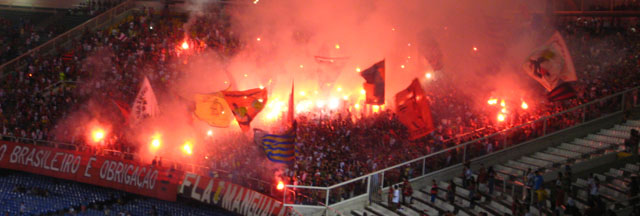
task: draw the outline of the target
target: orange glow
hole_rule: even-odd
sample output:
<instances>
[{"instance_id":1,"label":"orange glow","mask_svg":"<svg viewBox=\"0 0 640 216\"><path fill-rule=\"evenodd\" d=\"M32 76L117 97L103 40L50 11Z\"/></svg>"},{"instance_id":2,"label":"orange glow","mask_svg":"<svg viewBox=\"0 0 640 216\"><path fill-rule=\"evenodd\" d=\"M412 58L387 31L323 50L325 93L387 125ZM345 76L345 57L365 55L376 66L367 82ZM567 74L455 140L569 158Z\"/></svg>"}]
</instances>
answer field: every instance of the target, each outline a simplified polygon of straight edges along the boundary
<instances>
[{"instance_id":1,"label":"orange glow","mask_svg":"<svg viewBox=\"0 0 640 216\"><path fill-rule=\"evenodd\" d=\"M335 47L336 49L340 49L340 45L338 44L336 44Z\"/></svg>"},{"instance_id":2,"label":"orange glow","mask_svg":"<svg viewBox=\"0 0 640 216\"><path fill-rule=\"evenodd\" d=\"M105 136L105 131L103 129L99 128L92 130L92 140L97 143L103 140Z\"/></svg>"},{"instance_id":3,"label":"orange glow","mask_svg":"<svg viewBox=\"0 0 640 216\"><path fill-rule=\"evenodd\" d=\"M342 91L342 88L341 87L337 87L337 91L340 92Z\"/></svg>"},{"instance_id":4,"label":"orange glow","mask_svg":"<svg viewBox=\"0 0 640 216\"><path fill-rule=\"evenodd\" d=\"M501 111L503 113L507 113L507 109L506 108L502 108Z\"/></svg>"},{"instance_id":5,"label":"orange glow","mask_svg":"<svg viewBox=\"0 0 640 216\"><path fill-rule=\"evenodd\" d=\"M339 100L336 98L332 98L329 102L329 107L330 109L334 109L338 108L339 104Z\"/></svg>"},{"instance_id":6,"label":"orange glow","mask_svg":"<svg viewBox=\"0 0 640 216\"><path fill-rule=\"evenodd\" d=\"M528 110L528 104L527 103L523 101L521 105L521 108L526 110L527 108Z\"/></svg>"},{"instance_id":7,"label":"orange glow","mask_svg":"<svg viewBox=\"0 0 640 216\"><path fill-rule=\"evenodd\" d=\"M255 39L258 41L261 41L261 38L259 37Z\"/></svg>"},{"instance_id":8,"label":"orange glow","mask_svg":"<svg viewBox=\"0 0 640 216\"><path fill-rule=\"evenodd\" d=\"M405 65L403 65L399 66L403 69L405 68Z\"/></svg>"},{"instance_id":9,"label":"orange glow","mask_svg":"<svg viewBox=\"0 0 640 216\"><path fill-rule=\"evenodd\" d=\"M188 155L191 155L193 153L192 150L192 145L191 141L186 141L182 148L183 152Z\"/></svg>"},{"instance_id":10,"label":"orange glow","mask_svg":"<svg viewBox=\"0 0 640 216\"><path fill-rule=\"evenodd\" d=\"M506 105L505 101L503 100L501 100L500 105L500 106L505 107Z\"/></svg>"},{"instance_id":11,"label":"orange glow","mask_svg":"<svg viewBox=\"0 0 640 216\"><path fill-rule=\"evenodd\" d=\"M366 91L363 89L361 89L360 92L362 95L366 94Z\"/></svg>"},{"instance_id":12,"label":"orange glow","mask_svg":"<svg viewBox=\"0 0 640 216\"><path fill-rule=\"evenodd\" d=\"M213 134L212 130L208 130L207 132L207 136L212 136Z\"/></svg>"},{"instance_id":13,"label":"orange glow","mask_svg":"<svg viewBox=\"0 0 640 216\"><path fill-rule=\"evenodd\" d=\"M427 79L431 79L432 77L432 73L428 72L425 74L425 76Z\"/></svg>"},{"instance_id":14,"label":"orange glow","mask_svg":"<svg viewBox=\"0 0 640 216\"><path fill-rule=\"evenodd\" d=\"M190 48L189 47L189 46L187 42L185 41L184 41L181 46L183 50L184 48L185 50Z\"/></svg>"},{"instance_id":15,"label":"orange glow","mask_svg":"<svg viewBox=\"0 0 640 216\"><path fill-rule=\"evenodd\" d=\"M475 46L472 48L474 52L478 50L479 49Z\"/></svg>"},{"instance_id":16,"label":"orange glow","mask_svg":"<svg viewBox=\"0 0 640 216\"><path fill-rule=\"evenodd\" d=\"M152 150L156 150L160 147L162 142L161 139L161 134L159 133L155 133L151 138L151 144L150 146Z\"/></svg>"},{"instance_id":17,"label":"orange glow","mask_svg":"<svg viewBox=\"0 0 640 216\"><path fill-rule=\"evenodd\" d=\"M284 183L281 181L279 181L277 185L277 189L279 190L283 190L284 188Z\"/></svg>"},{"instance_id":18,"label":"orange glow","mask_svg":"<svg viewBox=\"0 0 640 216\"><path fill-rule=\"evenodd\" d=\"M356 70L356 72L361 72L361 68L359 67L357 67Z\"/></svg>"},{"instance_id":19,"label":"orange glow","mask_svg":"<svg viewBox=\"0 0 640 216\"><path fill-rule=\"evenodd\" d=\"M505 120L505 116L504 115L500 113L499 115L498 113L497 119L499 122L503 122Z\"/></svg>"},{"instance_id":20,"label":"orange glow","mask_svg":"<svg viewBox=\"0 0 640 216\"><path fill-rule=\"evenodd\" d=\"M305 96L307 94L303 91L299 91L301 92L299 93L301 96Z\"/></svg>"},{"instance_id":21,"label":"orange glow","mask_svg":"<svg viewBox=\"0 0 640 216\"><path fill-rule=\"evenodd\" d=\"M301 65L298 66L301 68L301 69L305 67L301 64Z\"/></svg>"},{"instance_id":22,"label":"orange glow","mask_svg":"<svg viewBox=\"0 0 640 216\"><path fill-rule=\"evenodd\" d=\"M360 107L360 105L358 104L356 104L354 105L355 109L359 109Z\"/></svg>"},{"instance_id":23,"label":"orange glow","mask_svg":"<svg viewBox=\"0 0 640 216\"><path fill-rule=\"evenodd\" d=\"M372 107L372 111L375 113L377 113L379 111L380 107L379 105L373 105Z\"/></svg>"},{"instance_id":24,"label":"orange glow","mask_svg":"<svg viewBox=\"0 0 640 216\"><path fill-rule=\"evenodd\" d=\"M492 105L497 104L497 99L490 99L486 102L490 105Z\"/></svg>"}]
</instances>

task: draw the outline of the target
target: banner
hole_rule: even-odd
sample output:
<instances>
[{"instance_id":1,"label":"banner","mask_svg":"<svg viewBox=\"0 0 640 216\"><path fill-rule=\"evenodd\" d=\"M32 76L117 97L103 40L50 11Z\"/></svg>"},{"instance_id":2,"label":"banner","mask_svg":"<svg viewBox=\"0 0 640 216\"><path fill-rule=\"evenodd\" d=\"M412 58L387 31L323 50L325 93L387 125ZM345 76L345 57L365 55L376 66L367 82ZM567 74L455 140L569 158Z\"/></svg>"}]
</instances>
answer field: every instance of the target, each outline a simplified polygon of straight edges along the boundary
<instances>
[{"instance_id":1,"label":"banner","mask_svg":"<svg viewBox=\"0 0 640 216\"><path fill-rule=\"evenodd\" d=\"M226 101L235 117L239 125L244 132L249 131L250 127L250 123L255 117L264 107L267 102L267 93L266 89L261 89L257 88L243 91L222 91Z\"/></svg>"},{"instance_id":2,"label":"banner","mask_svg":"<svg viewBox=\"0 0 640 216\"><path fill-rule=\"evenodd\" d=\"M159 110L157 100L154 92L150 84L149 80L145 77L143 81L140 89L136 96L132 106L131 113L131 118L130 122L134 125L138 123L144 119L148 117L153 117L159 114Z\"/></svg>"},{"instance_id":3,"label":"banner","mask_svg":"<svg viewBox=\"0 0 640 216\"><path fill-rule=\"evenodd\" d=\"M201 176L191 173L186 173L178 190L178 194L184 197L191 198L203 203L217 206L229 211L234 212L240 215L251 216L269 216L274 215L279 216L283 216L287 213L286 209L281 202L273 198L258 192L245 188L241 186L218 179Z\"/></svg>"},{"instance_id":4,"label":"banner","mask_svg":"<svg viewBox=\"0 0 640 216\"><path fill-rule=\"evenodd\" d=\"M95 185L169 201L175 201L177 193L177 180L170 177L178 177L167 168L154 167L141 164L135 161L127 160L111 156L98 156L85 152L63 150L54 148L0 141L0 168L16 170Z\"/></svg>"},{"instance_id":5,"label":"banner","mask_svg":"<svg viewBox=\"0 0 640 216\"><path fill-rule=\"evenodd\" d=\"M366 104L381 105L385 103L385 60L382 60L361 72L361 76L367 81L363 85L363 87L366 92Z\"/></svg>"},{"instance_id":6,"label":"banner","mask_svg":"<svg viewBox=\"0 0 640 216\"><path fill-rule=\"evenodd\" d=\"M295 159L295 129L289 131L282 135L268 134L263 135L261 139L261 143L264 150L269 160L273 162L289 164L293 163Z\"/></svg>"},{"instance_id":7,"label":"banner","mask_svg":"<svg viewBox=\"0 0 640 216\"><path fill-rule=\"evenodd\" d=\"M533 51L523 64L523 68L527 74L538 82L550 92L564 82L576 81L577 77L571 56L560 33L556 32L543 46Z\"/></svg>"},{"instance_id":8,"label":"banner","mask_svg":"<svg viewBox=\"0 0 640 216\"><path fill-rule=\"evenodd\" d=\"M396 111L400 122L404 124L407 128L410 136L410 140L414 140L422 137L432 132L434 129L428 100L418 80L419 79L414 79L408 88L396 94Z\"/></svg>"},{"instance_id":9,"label":"banner","mask_svg":"<svg viewBox=\"0 0 640 216\"><path fill-rule=\"evenodd\" d=\"M201 120L207 122L210 126L217 127L228 127L233 119L232 113L222 93L218 92L211 94L197 94L194 96L195 104L195 109L194 114Z\"/></svg>"}]
</instances>

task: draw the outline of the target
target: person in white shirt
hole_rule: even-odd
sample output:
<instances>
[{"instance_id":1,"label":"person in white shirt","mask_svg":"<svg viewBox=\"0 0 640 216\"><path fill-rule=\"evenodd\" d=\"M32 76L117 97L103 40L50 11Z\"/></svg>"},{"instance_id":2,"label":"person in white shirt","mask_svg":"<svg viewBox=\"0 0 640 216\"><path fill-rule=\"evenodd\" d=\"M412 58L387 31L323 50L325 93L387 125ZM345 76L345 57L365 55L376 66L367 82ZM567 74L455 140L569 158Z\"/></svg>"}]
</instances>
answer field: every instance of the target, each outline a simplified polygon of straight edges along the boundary
<instances>
[{"instance_id":1,"label":"person in white shirt","mask_svg":"<svg viewBox=\"0 0 640 216\"><path fill-rule=\"evenodd\" d=\"M400 192L401 192L398 187L397 185L392 186L394 187L393 196L392 200L394 207L393 209L399 208Z\"/></svg>"}]
</instances>

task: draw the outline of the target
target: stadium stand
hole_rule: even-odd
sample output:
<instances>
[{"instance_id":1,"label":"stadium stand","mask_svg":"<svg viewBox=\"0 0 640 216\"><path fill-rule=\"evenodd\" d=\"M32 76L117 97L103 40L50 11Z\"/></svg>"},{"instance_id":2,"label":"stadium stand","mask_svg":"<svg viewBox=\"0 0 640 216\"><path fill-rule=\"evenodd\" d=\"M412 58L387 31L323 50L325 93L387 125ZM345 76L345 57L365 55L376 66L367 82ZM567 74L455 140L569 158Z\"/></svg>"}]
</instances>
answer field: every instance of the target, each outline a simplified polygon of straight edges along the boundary
<instances>
[{"instance_id":1,"label":"stadium stand","mask_svg":"<svg viewBox=\"0 0 640 216\"><path fill-rule=\"evenodd\" d=\"M625 151L624 140L630 138L631 129L640 129L640 121L634 120L629 120L610 129L603 129L595 134L590 134L584 138L576 138L571 144L565 143L522 157L517 161L509 161L504 165L496 164L496 173L495 178L502 186L494 185L496 189L490 190L487 181L487 171L482 168L473 175L477 182L472 187L464 182L464 177L456 177L448 181L441 181L437 182L435 203L429 200L432 193L433 184L413 192L412 203L403 203L398 211L393 211L389 198L382 197L384 201L367 206L362 210L352 210L350 214L360 216L365 212L370 215L397 215L401 216L426 214L431 215L441 215L448 212L458 215L479 215L483 213L490 215L521 215L528 213L535 215L553 215L555 211L562 211L566 215L591 215L593 211L604 213L609 208L617 210L623 209L631 205L627 198L637 196L638 190L637 174L640 170L638 163L628 163L620 168L610 168L607 172L592 174L587 178L575 178L574 183L564 183L572 179L571 172L567 167L608 154L617 154ZM544 190L548 194L543 203L527 208L532 196L528 191L530 186L525 185L526 175L533 170L538 170L542 173L561 172L565 176L552 180ZM573 206L578 210L577 214L571 213Z\"/></svg>"},{"instance_id":2,"label":"stadium stand","mask_svg":"<svg viewBox=\"0 0 640 216\"><path fill-rule=\"evenodd\" d=\"M169 202L138 196L115 190L103 188L85 184L27 173L5 170L0 170L0 213L9 213L9 215L56 215L60 214L69 215L169 215L232 215L231 213L213 207L185 202Z\"/></svg>"},{"instance_id":3,"label":"stadium stand","mask_svg":"<svg viewBox=\"0 0 640 216\"><path fill-rule=\"evenodd\" d=\"M469 96L445 93L456 91L447 83L435 83L429 97L452 103L443 105L433 105L438 128L433 135L414 143L409 142L403 127L389 111L363 119L354 125L344 119L332 119L317 122L307 121L301 117L298 136L302 160L298 160L294 169L285 171L280 177L300 185L328 186L405 161L534 120L637 85L638 72L631 70L636 61L625 61L620 65L606 71L592 71L608 63L580 64L585 73L581 82L584 94L576 100L558 104L548 104L532 114L524 115L504 126L492 128L484 111L470 111L466 102ZM71 96L76 89L63 87L48 97L39 96L33 101L18 100L28 93L37 92L45 85L66 80L82 80L90 76L81 66L81 61L93 51L106 47L101 41L107 40L122 53L110 57L117 65L108 77L113 83L101 83L91 94L99 94L106 102L105 87L121 82L131 85L121 85L121 92L109 92L124 100L129 100L133 96L128 86L136 86L139 80L133 76L137 69L128 62L154 61L165 56L159 49L154 50L130 41L129 37L159 45L168 41L153 40L156 36L146 28L153 22L158 32L169 35L168 47L176 46L185 34L179 28L180 18L160 18L142 11L110 29L122 34L114 34L110 31L86 32L81 40L75 42L72 49L54 57L38 56L27 63L29 69L15 74L4 81L0 97L3 123L2 134L9 139L26 138L69 141L69 137L55 137L48 133L66 113L78 108L88 97ZM562 169L562 165L584 162L602 155L627 150L622 144L629 136L628 129L640 126L635 120L624 124L534 153L493 166L498 180L524 185L524 181L517 182L528 169L540 170L544 175ZM506 199L492 201L467 208L473 201L472 190L465 189L462 179L456 178L449 182L439 182L435 204L426 199L431 192L421 189L414 191L414 202L399 210L399 215L414 215L424 211L441 213L454 212L460 215L474 215L485 212L495 215L512 212L512 203L517 201L506 191L495 190ZM29 201L37 200L50 205L39 205L28 210L32 214L45 214L99 203L112 202L114 198L106 196L109 192L72 186L57 188L38 181L23 186L16 185L27 178L16 175L5 178L11 187L44 188L53 195L71 191L97 191L88 194L74 193L70 196L51 201L14 192L1 200L16 213L23 201L11 198L24 197ZM254 164L250 153L262 153L258 149L251 152L241 152L225 155L211 155L216 160L225 159L214 168L237 171L243 175L273 181L272 171L257 170L251 165L239 167L235 164ZM179 210L185 206L168 202L146 199L135 199L123 205L111 205L113 211L125 211L134 214L147 214L156 206L171 214L200 214L201 209ZM432 171L460 163L466 159L490 153L504 147L491 141L476 149L463 153L456 151L427 168ZM637 60L636 52L638 38L631 34L628 40L614 41L601 47L603 52L592 52L592 56L578 56L575 62L591 62L620 48L626 50L633 60ZM572 50L581 50L594 39L580 40L588 34L571 28L565 34ZM394 215L383 201L353 212L355 214ZM575 120L586 114L577 113L562 119L555 119L547 125L550 132L576 124ZM159 72L172 69L169 65L160 64L150 79L159 86L167 86L172 75ZM573 184L579 189L576 201L579 210L585 210L588 197L585 180L579 179ZM513 145L542 135L540 126L532 127L520 136L509 140ZM209 37L205 40L210 47L231 50L238 45L220 46L233 39ZM108 143L109 149L125 152L136 152L125 142ZM622 196L614 190L604 189L600 191L607 201L620 201ZM448 203L445 188L456 184L455 196L460 202ZM611 108L603 105L585 115L599 116ZM341 199L356 188L331 197L333 203ZM45 76L35 72L33 81L27 81L32 74L30 70L46 71ZM362 150L365 144L385 154ZM132 55L139 50L146 50L150 55ZM630 164L624 169L637 172L637 166ZM71 25L85 18L72 18L68 21ZM481 201L491 198L481 192ZM83 141L72 140L73 144L84 145ZM168 51L169 59L179 54ZM98 213L96 209L89 209L86 214ZM343 146L339 152L330 146ZM116 192L116 199L126 195ZM609 174L614 175L619 170L613 170ZM25 92L18 87L30 88ZM621 105L619 101L610 107ZM627 175L624 171L616 176ZM35 81L40 85L30 85ZM211 31L200 29L194 31ZM131 54L132 58L124 58Z\"/></svg>"}]
</instances>

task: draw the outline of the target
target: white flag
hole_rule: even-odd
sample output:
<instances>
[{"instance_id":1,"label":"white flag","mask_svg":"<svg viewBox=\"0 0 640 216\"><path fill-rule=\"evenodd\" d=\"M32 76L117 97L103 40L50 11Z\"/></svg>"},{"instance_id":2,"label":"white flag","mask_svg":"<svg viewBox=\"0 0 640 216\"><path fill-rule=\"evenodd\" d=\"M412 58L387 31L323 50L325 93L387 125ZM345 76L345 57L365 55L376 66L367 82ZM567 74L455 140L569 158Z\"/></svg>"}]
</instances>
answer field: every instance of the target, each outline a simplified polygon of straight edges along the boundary
<instances>
[{"instance_id":1,"label":"white flag","mask_svg":"<svg viewBox=\"0 0 640 216\"><path fill-rule=\"evenodd\" d=\"M560 33L555 32L553 36L541 47L533 51L525 61L523 67L526 73L541 84L549 91L551 91L559 85L564 82L576 81L577 78L572 58Z\"/></svg>"},{"instance_id":2,"label":"white flag","mask_svg":"<svg viewBox=\"0 0 640 216\"><path fill-rule=\"evenodd\" d=\"M133 126L138 123L144 119L148 117L153 117L159 115L159 110L156 98L152 88L148 79L145 77L142 84L140 89L134 100L130 116L131 120L130 121Z\"/></svg>"}]
</instances>

